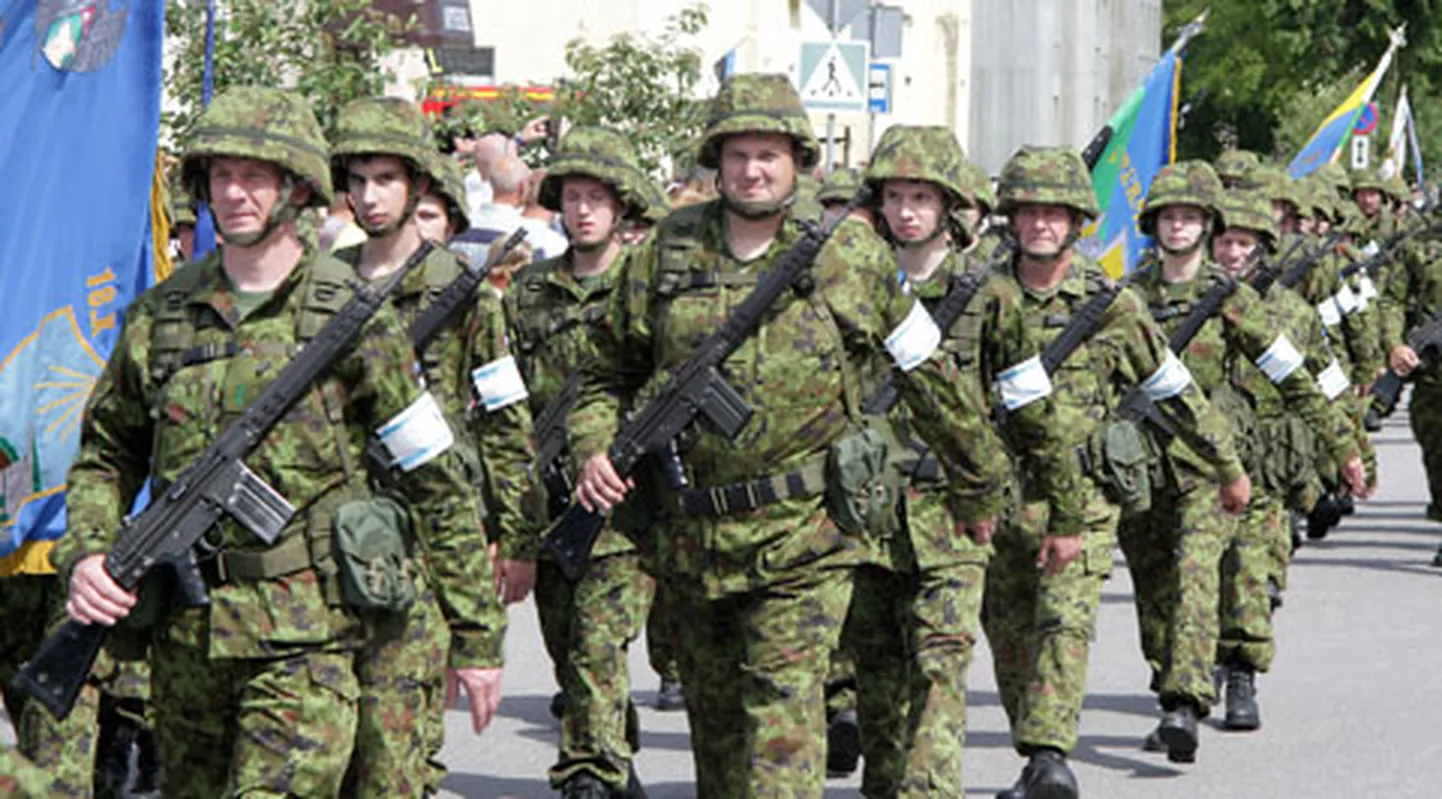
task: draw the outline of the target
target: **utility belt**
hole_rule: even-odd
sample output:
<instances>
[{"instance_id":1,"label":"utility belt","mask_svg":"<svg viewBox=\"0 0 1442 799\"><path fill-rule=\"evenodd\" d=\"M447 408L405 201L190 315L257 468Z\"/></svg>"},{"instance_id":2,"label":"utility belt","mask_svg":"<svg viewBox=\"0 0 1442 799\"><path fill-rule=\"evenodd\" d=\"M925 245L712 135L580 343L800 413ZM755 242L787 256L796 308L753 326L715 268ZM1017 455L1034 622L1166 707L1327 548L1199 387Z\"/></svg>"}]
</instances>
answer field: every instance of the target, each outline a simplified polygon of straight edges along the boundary
<instances>
[{"instance_id":1,"label":"utility belt","mask_svg":"<svg viewBox=\"0 0 1442 799\"><path fill-rule=\"evenodd\" d=\"M1150 509L1153 489L1164 482L1165 477L1162 473L1163 457L1157 444L1138 422L1121 420L1105 423L1073 449L1082 469L1102 490L1107 499L1117 505L1128 515L1144 513Z\"/></svg>"},{"instance_id":2,"label":"utility belt","mask_svg":"<svg viewBox=\"0 0 1442 799\"><path fill-rule=\"evenodd\" d=\"M906 483L907 466L915 467L925 461L924 450L904 444L894 420L884 416L864 416L861 428L838 439L823 453L812 457L796 470L753 480L708 488L684 489L677 493L676 509L688 516L721 516L745 512L786 500L824 495L829 516L845 533L883 538L897 534L902 528L901 504Z\"/></svg>"}]
</instances>

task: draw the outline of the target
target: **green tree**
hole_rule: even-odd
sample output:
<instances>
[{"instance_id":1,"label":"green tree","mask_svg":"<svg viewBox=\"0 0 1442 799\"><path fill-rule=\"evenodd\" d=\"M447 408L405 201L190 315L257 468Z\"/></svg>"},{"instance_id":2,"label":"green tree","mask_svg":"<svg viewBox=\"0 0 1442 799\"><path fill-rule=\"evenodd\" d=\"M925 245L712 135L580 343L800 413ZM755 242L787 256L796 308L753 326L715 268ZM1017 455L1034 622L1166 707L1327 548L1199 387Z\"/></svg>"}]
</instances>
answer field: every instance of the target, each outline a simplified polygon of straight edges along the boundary
<instances>
[{"instance_id":1,"label":"green tree","mask_svg":"<svg viewBox=\"0 0 1442 799\"><path fill-rule=\"evenodd\" d=\"M401 43L401 37L413 22L374 9L371 0L298 0L292 3L269 0L219 0L215 32L214 86L217 92L234 85L290 86L310 99L323 127L329 128L338 109L351 99L379 94L389 74L380 66L381 59ZM165 66L165 82L176 107L163 114L162 124L173 138L189 128L201 110L205 29L205 3L194 0L166 4L166 32L175 47Z\"/></svg>"},{"instance_id":2,"label":"green tree","mask_svg":"<svg viewBox=\"0 0 1442 799\"><path fill-rule=\"evenodd\" d=\"M577 38L567 43L566 64L572 76L556 88L561 112L574 124L607 125L620 131L632 141L645 168L661 180L689 167L706 118L705 101L697 96L701 78L702 57L693 40L707 23L707 6L698 3L673 16L659 35L620 34L601 46Z\"/></svg>"},{"instance_id":3,"label":"green tree","mask_svg":"<svg viewBox=\"0 0 1442 799\"><path fill-rule=\"evenodd\" d=\"M1442 0L1164 0L1164 43L1205 8L1210 8L1205 33L1190 44L1183 73L1183 93L1194 105L1179 142L1179 157L1213 157L1219 148L1219 131L1233 131L1239 147L1273 155L1288 162L1326 115L1372 70L1386 49L1391 28L1406 22L1407 46L1398 52L1384 83L1374 97L1383 111L1382 136L1387 131L1392 108L1401 83L1406 82L1419 126L1425 158L1430 162L1442 156L1442 139L1426 134L1442 125L1442 49L1438 48Z\"/></svg>"}]
</instances>

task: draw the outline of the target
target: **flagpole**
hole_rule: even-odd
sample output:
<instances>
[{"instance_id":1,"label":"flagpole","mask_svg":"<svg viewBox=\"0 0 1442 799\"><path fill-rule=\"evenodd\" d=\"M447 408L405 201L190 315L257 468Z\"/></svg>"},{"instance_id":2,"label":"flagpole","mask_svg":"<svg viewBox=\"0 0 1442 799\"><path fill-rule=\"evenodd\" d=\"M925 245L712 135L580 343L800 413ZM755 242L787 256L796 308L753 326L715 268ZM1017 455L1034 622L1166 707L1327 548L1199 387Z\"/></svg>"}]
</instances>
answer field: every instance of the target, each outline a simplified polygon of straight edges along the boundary
<instances>
[{"instance_id":1,"label":"flagpole","mask_svg":"<svg viewBox=\"0 0 1442 799\"><path fill-rule=\"evenodd\" d=\"M1198 16L1182 28L1174 42L1168 49L1167 53L1175 55L1181 53L1188 45L1191 40L1204 31L1205 21L1209 13L1209 8L1203 10Z\"/></svg>"}]
</instances>

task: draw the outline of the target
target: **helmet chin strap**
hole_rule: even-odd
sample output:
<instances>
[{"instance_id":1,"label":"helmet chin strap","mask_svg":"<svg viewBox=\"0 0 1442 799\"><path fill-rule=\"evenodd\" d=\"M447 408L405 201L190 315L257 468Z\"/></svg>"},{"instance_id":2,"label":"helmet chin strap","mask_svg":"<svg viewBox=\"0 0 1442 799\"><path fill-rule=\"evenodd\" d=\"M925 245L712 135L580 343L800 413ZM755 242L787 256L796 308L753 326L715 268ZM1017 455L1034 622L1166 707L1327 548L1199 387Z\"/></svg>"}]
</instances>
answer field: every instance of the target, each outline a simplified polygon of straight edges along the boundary
<instances>
[{"instance_id":1,"label":"helmet chin strap","mask_svg":"<svg viewBox=\"0 0 1442 799\"><path fill-rule=\"evenodd\" d=\"M1209 217L1201 232L1193 243L1182 248L1172 248L1167 246L1159 236L1156 240L1158 248L1168 255L1176 257L1187 257L1198 251L1207 240L1212 232L1212 222Z\"/></svg>"},{"instance_id":2,"label":"helmet chin strap","mask_svg":"<svg viewBox=\"0 0 1442 799\"><path fill-rule=\"evenodd\" d=\"M396 218L377 228L370 228L357 219L357 224L362 228L369 238L384 238L398 231L412 216L417 208L422 195L417 191L415 177L410 177L407 183L407 201L401 213ZM353 216L355 214L355 208L354 199L347 195L347 201L351 208Z\"/></svg>"},{"instance_id":3,"label":"helmet chin strap","mask_svg":"<svg viewBox=\"0 0 1442 799\"><path fill-rule=\"evenodd\" d=\"M719 171L715 180L716 188L725 208L729 211L744 219L755 221L771 218L785 211L794 205L797 192L795 182L790 192L783 200L759 202L737 201L730 198L722 188L721 179Z\"/></svg>"},{"instance_id":4,"label":"helmet chin strap","mask_svg":"<svg viewBox=\"0 0 1442 799\"><path fill-rule=\"evenodd\" d=\"M279 200L268 215L265 223L260 230L248 233L231 233L224 230L217 220L216 229L224 242L236 246L245 247L254 245L267 239L283 224L296 218L300 210L290 202L294 187L293 177L287 173L282 176Z\"/></svg>"},{"instance_id":5,"label":"helmet chin strap","mask_svg":"<svg viewBox=\"0 0 1442 799\"><path fill-rule=\"evenodd\" d=\"M1071 250L1081 237L1082 224L1078 214L1073 211L1073 218L1066 237L1056 252L1048 254L1036 254L1026 249L1021 245L1019 236L1017 239L1017 246L1029 259L1044 263L1054 262L1062 258L1064 254Z\"/></svg>"}]
</instances>

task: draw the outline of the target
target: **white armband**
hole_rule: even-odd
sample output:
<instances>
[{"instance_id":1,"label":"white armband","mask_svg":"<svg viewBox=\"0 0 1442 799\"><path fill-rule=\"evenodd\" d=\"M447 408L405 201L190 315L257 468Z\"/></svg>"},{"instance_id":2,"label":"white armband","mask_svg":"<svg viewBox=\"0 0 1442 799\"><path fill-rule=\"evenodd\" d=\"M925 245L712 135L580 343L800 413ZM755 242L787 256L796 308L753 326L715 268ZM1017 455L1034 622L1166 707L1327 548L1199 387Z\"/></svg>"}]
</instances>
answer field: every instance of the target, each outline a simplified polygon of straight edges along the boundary
<instances>
[{"instance_id":1,"label":"white armband","mask_svg":"<svg viewBox=\"0 0 1442 799\"><path fill-rule=\"evenodd\" d=\"M1375 240L1370 240L1365 246L1361 248L1360 253L1364 259L1369 259L1380 253L1380 248Z\"/></svg>"},{"instance_id":2,"label":"white armband","mask_svg":"<svg viewBox=\"0 0 1442 799\"><path fill-rule=\"evenodd\" d=\"M920 300L916 300L907 316L885 340L885 346L899 367L904 371L910 371L918 366L931 356L941 342L942 334L935 322Z\"/></svg>"},{"instance_id":3,"label":"white armband","mask_svg":"<svg viewBox=\"0 0 1442 799\"><path fill-rule=\"evenodd\" d=\"M1334 299L1343 316L1348 315L1360 309L1360 307L1357 294L1353 291L1349 285L1343 282L1334 297Z\"/></svg>"},{"instance_id":4,"label":"white armband","mask_svg":"<svg viewBox=\"0 0 1442 799\"><path fill-rule=\"evenodd\" d=\"M1014 411L1035 401L1049 396L1053 391L1053 385L1041 362L1039 354L1005 370L997 376L997 387L1004 407L1009 411Z\"/></svg>"},{"instance_id":5,"label":"white armband","mask_svg":"<svg viewBox=\"0 0 1442 799\"><path fill-rule=\"evenodd\" d=\"M1340 324L1342 320L1341 313L1338 307L1335 297L1330 297L1317 304L1316 308L1325 327L1334 327Z\"/></svg>"},{"instance_id":6,"label":"white armband","mask_svg":"<svg viewBox=\"0 0 1442 799\"><path fill-rule=\"evenodd\" d=\"M1329 401L1334 400L1344 392L1351 387L1351 383L1335 357L1326 369L1319 374L1317 378L1320 389Z\"/></svg>"},{"instance_id":7,"label":"white armband","mask_svg":"<svg viewBox=\"0 0 1442 799\"><path fill-rule=\"evenodd\" d=\"M1281 333L1269 347L1255 362L1274 384L1279 384L1301 367L1304 361L1303 356L1292 343L1285 333Z\"/></svg>"},{"instance_id":8,"label":"white armband","mask_svg":"<svg viewBox=\"0 0 1442 799\"><path fill-rule=\"evenodd\" d=\"M487 412L494 412L528 398L529 393L513 356L508 355L472 370L471 376L476 394Z\"/></svg>"},{"instance_id":9,"label":"white armband","mask_svg":"<svg viewBox=\"0 0 1442 799\"><path fill-rule=\"evenodd\" d=\"M1162 364L1142 385L1142 389L1152 401L1158 401L1177 396L1194 380L1186 365L1169 349Z\"/></svg>"},{"instance_id":10,"label":"white armband","mask_svg":"<svg viewBox=\"0 0 1442 799\"><path fill-rule=\"evenodd\" d=\"M1375 286L1369 275L1364 272L1361 277L1359 283L1359 296L1364 302L1368 302L1378 296L1378 292Z\"/></svg>"},{"instance_id":11,"label":"white armband","mask_svg":"<svg viewBox=\"0 0 1442 799\"><path fill-rule=\"evenodd\" d=\"M382 426L377 432L379 442L391 459L390 465L409 472L430 461L448 449L454 442L453 433L433 395L426 392L408 407Z\"/></svg>"}]
</instances>

